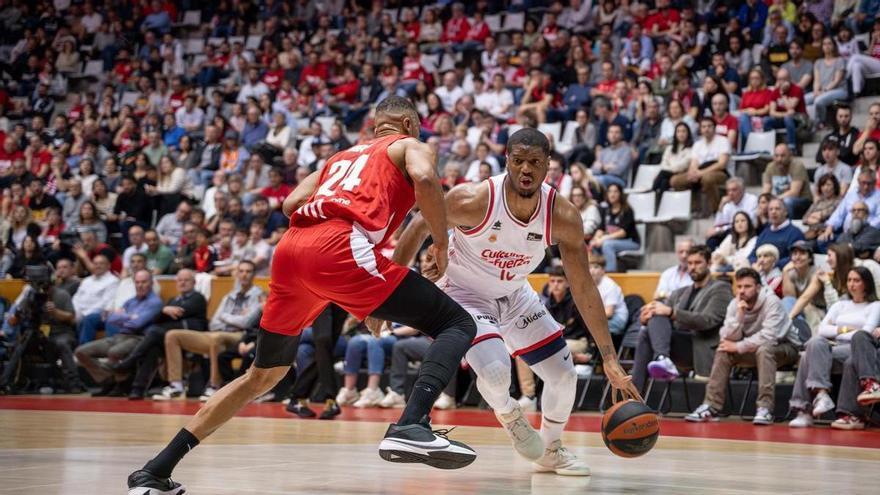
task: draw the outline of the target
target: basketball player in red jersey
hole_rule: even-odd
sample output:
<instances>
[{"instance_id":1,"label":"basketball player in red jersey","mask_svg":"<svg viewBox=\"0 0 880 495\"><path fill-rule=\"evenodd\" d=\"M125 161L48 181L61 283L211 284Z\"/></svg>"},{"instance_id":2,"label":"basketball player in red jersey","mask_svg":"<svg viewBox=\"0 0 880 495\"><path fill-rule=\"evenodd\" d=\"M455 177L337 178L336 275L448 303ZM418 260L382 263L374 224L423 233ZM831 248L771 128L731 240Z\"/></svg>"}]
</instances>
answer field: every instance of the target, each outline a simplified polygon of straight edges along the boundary
<instances>
[{"instance_id":1,"label":"basketball player in red jersey","mask_svg":"<svg viewBox=\"0 0 880 495\"><path fill-rule=\"evenodd\" d=\"M440 272L447 266L447 224L443 195L436 169L436 157L429 146L418 141L419 119L415 106L407 99L393 96L382 101L376 108L375 139L333 155L322 170L307 177L283 202L284 212L291 217L290 226L273 254L270 292L260 324L254 365L241 377L219 390L156 457L128 477L129 495L179 495L185 489L170 478L173 469L184 455L251 401L272 388L287 373L296 355L300 332L332 301L363 321L368 315L417 328L434 340L424 360L410 398L398 423L390 426L379 448L380 457L391 462L420 463L443 469L462 468L475 460L476 453L464 444L447 439L443 431L432 432L426 415L457 369L477 330L472 316L428 280L382 256L380 251L416 202L436 242L432 251Z\"/></svg>"}]
</instances>

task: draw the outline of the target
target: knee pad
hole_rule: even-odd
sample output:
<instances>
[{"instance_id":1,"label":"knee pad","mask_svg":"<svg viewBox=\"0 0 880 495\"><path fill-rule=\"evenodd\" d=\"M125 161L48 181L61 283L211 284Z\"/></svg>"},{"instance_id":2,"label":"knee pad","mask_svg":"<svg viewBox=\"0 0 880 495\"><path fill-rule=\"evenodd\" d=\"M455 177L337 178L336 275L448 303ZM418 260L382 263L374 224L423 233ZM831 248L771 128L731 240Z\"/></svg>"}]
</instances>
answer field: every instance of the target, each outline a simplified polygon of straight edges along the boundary
<instances>
[{"instance_id":1,"label":"knee pad","mask_svg":"<svg viewBox=\"0 0 880 495\"><path fill-rule=\"evenodd\" d=\"M478 378L488 387L492 390L497 390L500 392L508 393L511 377L511 369L509 363L504 363L496 360L489 363L479 370Z\"/></svg>"}]
</instances>

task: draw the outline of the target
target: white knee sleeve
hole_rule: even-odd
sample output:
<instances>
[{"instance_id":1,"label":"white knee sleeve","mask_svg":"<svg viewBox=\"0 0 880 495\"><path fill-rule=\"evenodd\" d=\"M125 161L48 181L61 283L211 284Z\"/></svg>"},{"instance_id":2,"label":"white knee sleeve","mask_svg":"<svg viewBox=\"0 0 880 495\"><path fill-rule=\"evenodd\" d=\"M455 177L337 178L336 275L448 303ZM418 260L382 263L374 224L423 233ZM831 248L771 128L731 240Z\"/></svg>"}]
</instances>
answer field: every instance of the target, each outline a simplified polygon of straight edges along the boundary
<instances>
[{"instance_id":1,"label":"white knee sleeve","mask_svg":"<svg viewBox=\"0 0 880 495\"><path fill-rule=\"evenodd\" d=\"M497 412L506 413L512 410L515 401L510 397L511 372L510 357L501 339L491 339L479 343L471 348L466 355L466 359L477 375L477 386L479 391L488 404Z\"/></svg>"},{"instance_id":2,"label":"white knee sleeve","mask_svg":"<svg viewBox=\"0 0 880 495\"><path fill-rule=\"evenodd\" d=\"M542 410L545 417L557 422L566 422L573 407L577 383L577 375L568 349L564 348L552 356L532 366L533 371L545 382L541 402ZM567 359L562 358L568 355Z\"/></svg>"}]
</instances>

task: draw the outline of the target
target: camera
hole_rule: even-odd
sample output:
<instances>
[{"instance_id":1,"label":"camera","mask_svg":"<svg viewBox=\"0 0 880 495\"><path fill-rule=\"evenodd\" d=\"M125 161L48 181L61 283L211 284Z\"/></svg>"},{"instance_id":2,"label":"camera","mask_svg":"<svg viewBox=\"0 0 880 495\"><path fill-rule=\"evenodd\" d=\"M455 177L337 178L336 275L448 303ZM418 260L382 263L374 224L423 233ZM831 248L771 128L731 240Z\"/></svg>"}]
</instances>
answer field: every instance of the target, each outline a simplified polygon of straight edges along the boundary
<instances>
[{"instance_id":1,"label":"camera","mask_svg":"<svg viewBox=\"0 0 880 495\"><path fill-rule=\"evenodd\" d=\"M25 279L32 289L20 304L17 313L25 326L39 327L41 321L43 316L43 309L48 299L49 293L52 286L51 274L48 266L43 265L25 266Z\"/></svg>"}]
</instances>

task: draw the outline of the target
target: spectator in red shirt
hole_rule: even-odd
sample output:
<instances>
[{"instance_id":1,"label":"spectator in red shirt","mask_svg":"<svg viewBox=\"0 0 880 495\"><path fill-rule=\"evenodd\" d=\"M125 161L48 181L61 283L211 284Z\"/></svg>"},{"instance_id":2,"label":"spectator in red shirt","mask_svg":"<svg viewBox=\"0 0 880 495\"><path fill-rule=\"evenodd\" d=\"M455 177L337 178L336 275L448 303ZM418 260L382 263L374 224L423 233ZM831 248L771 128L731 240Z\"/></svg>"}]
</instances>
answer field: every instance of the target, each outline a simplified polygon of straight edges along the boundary
<instances>
[{"instance_id":1,"label":"spectator in red shirt","mask_svg":"<svg viewBox=\"0 0 880 495\"><path fill-rule=\"evenodd\" d=\"M459 45L466 41L468 33L471 27L466 17L463 4L459 3L454 3L452 9L452 17L446 23L443 30L440 41ZM454 50L457 47L453 46Z\"/></svg>"},{"instance_id":2,"label":"spectator in red shirt","mask_svg":"<svg viewBox=\"0 0 880 495\"><path fill-rule=\"evenodd\" d=\"M731 149L736 149L738 134L739 123L738 119L729 113L729 100L726 93L720 92L713 95L710 103L713 119L716 124L716 134L727 137L730 142Z\"/></svg>"},{"instance_id":3,"label":"spectator in red shirt","mask_svg":"<svg viewBox=\"0 0 880 495\"><path fill-rule=\"evenodd\" d=\"M529 79L521 104L517 110L517 117L528 115L533 115L538 124L546 123L547 110L556 106L559 101L559 96L551 82L539 68L532 68L530 71Z\"/></svg>"},{"instance_id":4,"label":"spectator in red shirt","mask_svg":"<svg viewBox=\"0 0 880 495\"><path fill-rule=\"evenodd\" d=\"M41 178L45 178L49 172L49 165L52 158L52 154L46 147L40 137L35 135L30 138L29 146L24 150L24 155L29 172L35 176Z\"/></svg>"},{"instance_id":5,"label":"spectator in red shirt","mask_svg":"<svg viewBox=\"0 0 880 495\"><path fill-rule=\"evenodd\" d=\"M329 91L332 97L331 104L337 104L341 103L350 105L357 101L360 88L360 82L355 75L354 70L349 66L344 69L342 79L340 83Z\"/></svg>"},{"instance_id":6,"label":"spectator in red shirt","mask_svg":"<svg viewBox=\"0 0 880 495\"><path fill-rule=\"evenodd\" d=\"M262 81L274 92L278 91L281 87L281 83L284 78L284 70L281 68L277 57L273 57L269 62L269 67L262 77Z\"/></svg>"},{"instance_id":7,"label":"spectator in red shirt","mask_svg":"<svg viewBox=\"0 0 880 495\"><path fill-rule=\"evenodd\" d=\"M128 50L124 49L121 49L116 58L116 62L112 70L111 76L111 80L121 85L127 85L134 71L134 67L130 58Z\"/></svg>"},{"instance_id":8,"label":"spectator in red shirt","mask_svg":"<svg viewBox=\"0 0 880 495\"><path fill-rule=\"evenodd\" d=\"M424 67L421 62L421 54L417 42L408 42L406 49L406 54L403 60L400 87L408 93L412 92L419 81L424 81L430 90L431 75Z\"/></svg>"},{"instance_id":9,"label":"spectator in red shirt","mask_svg":"<svg viewBox=\"0 0 880 495\"><path fill-rule=\"evenodd\" d=\"M24 159L24 155L22 151L18 149L17 139L13 136L10 135L5 137L2 148L0 148L0 180L10 176L12 172L12 167L15 161Z\"/></svg>"},{"instance_id":10,"label":"spectator in red shirt","mask_svg":"<svg viewBox=\"0 0 880 495\"><path fill-rule=\"evenodd\" d=\"M649 15L645 23L645 28L651 36L655 38L668 36L677 33L679 29L679 23L681 19L679 12L675 9L670 8L669 4L669 0L656 0L656 11Z\"/></svg>"},{"instance_id":11,"label":"spectator in red shirt","mask_svg":"<svg viewBox=\"0 0 880 495\"><path fill-rule=\"evenodd\" d=\"M614 65L611 61L606 61L601 64L602 79L595 85L591 91L591 97L594 99L601 96L609 99L613 98L615 88L617 84L614 74Z\"/></svg>"},{"instance_id":12,"label":"spectator in red shirt","mask_svg":"<svg viewBox=\"0 0 880 495\"><path fill-rule=\"evenodd\" d=\"M863 147L868 140L880 140L880 103L872 103L869 107L868 117L865 124L865 127L853 145L853 154L857 155L861 154Z\"/></svg>"},{"instance_id":13,"label":"spectator in red shirt","mask_svg":"<svg viewBox=\"0 0 880 495\"><path fill-rule=\"evenodd\" d=\"M401 12L401 21L408 41L418 41L421 30L421 26L415 11L411 8L403 8Z\"/></svg>"},{"instance_id":14,"label":"spectator in red shirt","mask_svg":"<svg viewBox=\"0 0 880 495\"><path fill-rule=\"evenodd\" d=\"M293 191L292 187L282 181L283 177L280 169L273 167L268 172L269 185L262 189L259 194L268 199L270 207L274 209L280 209L284 199Z\"/></svg>"},{"instance_id":15,"label":"spectator in red shirt","mask_svg":"<svg viewBox=\"0 0 880 495\"><path fill-rule=\"evenodd\" d=\"M485 41L491 34L488 24L484 21L484 14L480 11L474 12L474 23L470 27L466 35L466 41L469 42L476 43L481 48Z\"/></svg>"},{"instance_id":16,"label":"spectator in red shirt","mask_svg":"<svg viewBox=\"0 0 880 495\"><path fill-rule=\"evenodd\" d=\"M313 51L313 52L309 54L307 59L308 63L302 70L300 77L300 84L305 82L314 89L322 87L323 81L328 79L330 73L326 64L320 61L318 53Z\"/></svg>"},{"instance_id":17,"label":"spectator in red shirt","mask_svg":"<svg viewBox=\"0 0 880 495\"><path fill-rule=\"evenodd\" d=\"M740 107L739 125L742 145L745 146L748 136L752 129L753 125L753 118L758 121L763 123L763 118L770 114L770 105L772 98L771 92L766 86L766 81L762 70L758 68L754 68L749 72L748 85L743 92Z\"/></svg>"},{"instance_id":18,"label":"spectator in red shirt","mask_svg":"<svg viewBox=\"0 0 880 495\"><path fill-rule=\"evenodd\" d=\"M798 127L806 124L807 119L806 108L803 90L797 85L792 83L790 74L786 68L780 68L776 75L776 85L771 92L771 98L769 115L763 119L763 128L768 129L786 128L786 143L794 153L797 147L796 132Z\"/></svg>"}]
</instances>

